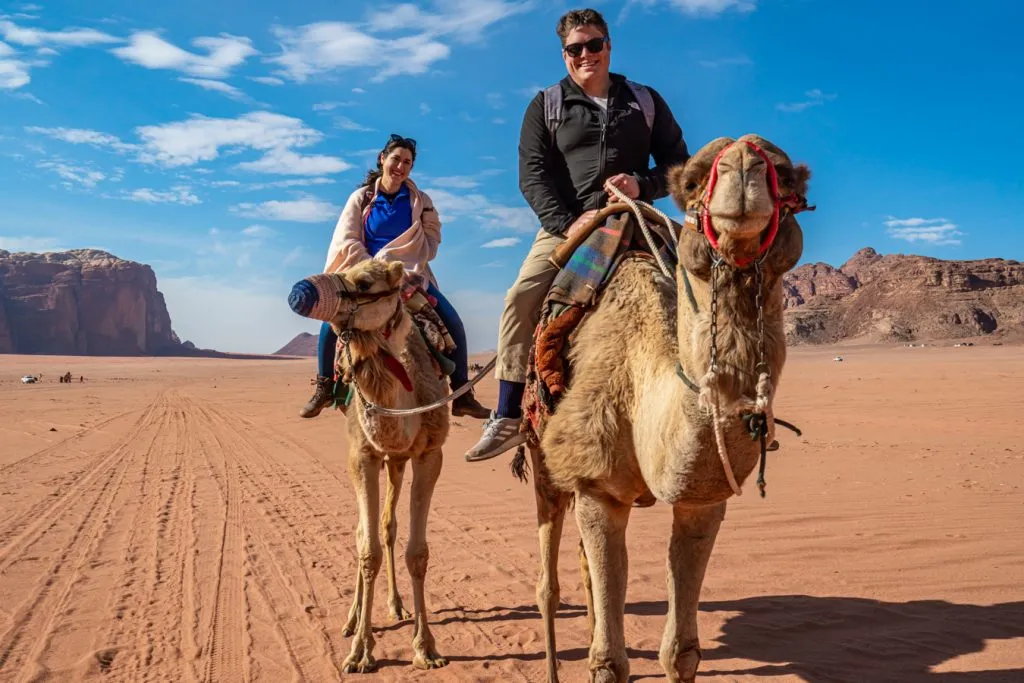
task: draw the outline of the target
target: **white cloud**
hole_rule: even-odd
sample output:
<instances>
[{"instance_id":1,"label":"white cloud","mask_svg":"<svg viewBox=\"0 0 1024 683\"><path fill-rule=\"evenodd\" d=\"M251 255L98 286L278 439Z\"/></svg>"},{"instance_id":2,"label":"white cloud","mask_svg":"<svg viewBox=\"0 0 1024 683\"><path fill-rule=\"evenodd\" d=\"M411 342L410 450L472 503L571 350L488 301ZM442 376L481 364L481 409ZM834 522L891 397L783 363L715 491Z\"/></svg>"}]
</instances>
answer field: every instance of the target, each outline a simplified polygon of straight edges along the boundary
<instances>
[{"instance_id":1,"label":"white cloud","mask_svg":"<svg viewBox=\"0 0 1024 683\"><path fill-rule=\"evenodd\" d=\"M59 251L65 250L54 238L42 238L34 236L4 236L0 235L0 250L15 252L26 252L37 253Z\"/></svg>"},{"instance_id":2,"label":"white cloud","mask_svg":"<svg viewBox=\"0 0 1024 683\"><path fill-rule=\"evenodd\" d=\"M121 39L93 29L66 29L58 31L47 31L43 29L20 27L10 21L0 20L0 32L7 42L30 47L40 47L51 45L73 47L81 47L101 44L120 43Z\"/></svg>"},{"instance_id":3,"label":"white cloud","mask_svg":"<svg viewBox=\"0 0 1024 683\"><path fill-rule=\"evenodd\" d=\"M214 187L237 187L244 191L256 191L268 189L273 189L310 186L329 184L334 184L336 181L330 178L322 177L313 177L311 178L296 178L260 183L244 183L234 180L214 181L209 184Z\"/></svg>"},{"instance_id":4,"label":"white cloud","mask_svg":"<svg viewBox=\"0 0 1024 683\"><path fill-rule=\"evenodd\" d=\"M287 304L287 295L293 283L277 278L262 277L221 279L208 276L194 277L160 278L159 288L164 295L176 331L183 340L190 340L201 348L212 348L221 351L247 353L273 353L301 332L317 333L320 323L300 316L291 311ZM217 315L209 316L211 301L217 306Z\"/></svg>"},{"instance_id":5,"label":"white cloud","mask_svg":"<svg viewBox=\"0 0 1024 683\"><path fill-rule=\"evenodd\" d=\"M241 64L249 57L259 53L252 46L250 39L224 33L217 37L202 37L192 40L193 45L206 51L206 55L196 54L178 47L164 40L152 31L143 31L132 34L129 45L110 50L123 60L151 69L167 69L180 71L194 76L206 78L225 78L233 68Z\"/></svg>"},{"instance_id":6,"label":"white cloud","mask_svg":"<svg viewBox=\"0 0 1024 683\"><path fill-rule=\"evenodd\" d=\"M285 82L281 79L276 77L264 76L257 76L253 77L249 77L249 79L255 82L260 83L265 85L278 86L284 85Z\"/></svg>"},{"instance_id":7,"label":"white cloud","mask_svg":"<svg viewBox=\"0 0 1024 683\"><path fill-rule=\"evenodd\" d=\"M364 94L366 93L365 89L359 87L356 87L352 88L352 93L357 94Z\"/></svg>"},{"instance_id":8,"label":"white cloud","mask_svg":"<svg viewBox=\"0 0 1024 683\"><path fill-rule=\"evenodd\" d=\"M186 77L180 77L179 81L199 86L205 90L217 92L221 93L233 99L240 100L247 100L248 96L242 91L236 87L221 81L207 79Z\"/></svg>"},{"instance_id":9,"label":"white cloud","mask_svg":"<svg viewBox=\"0 0 1024 683\"><path fill-rule=\"evenodd\" d=\"M94 188L98 183L107 177L104 173L83 167L79 166L75 166L59 161L42 161L37 164L38 167L50 170L54 172L64 180L64 185L69 188L79 185L89 188Z\"/></svg>"},{"instance_id":10,"label":"white cloud","mask_svg":"<svg viewBox=\"0 0 1024 683\"><path fill-rule=\"evenodd\" d=\"M265 239L277 234L277 232L266 226L256 224L245 228L240 232L247 237L259 239Z\"/></svg>"},{"instance_id":11,"label":"white cloud","mask_svg":"<svg viewBox=\"0 0 1024 683\"><path fill-rule=\"evenodd\" d=\"M125 143L115 136L92 130L60 127L50 128L31 126L24 129L31 133L45 135L54 139L73 144L86 144L97 147L106 147L118 152L134 151L138 146Z\"/></svg>"},{"instance_id":12,"label":"white cloud","mask_svg":"<svg viewBox=\"0 0 1024 683\"><path fill-rule=\"evenodd\" d=\"M836 99L837 95L824 93L819 89L812 89L804 93L806 99L802 101L787 103L782 103L775 105L778 110L789 113L798 113L803 111L810 107L819 106L828 101L832 101Z\"/></svg>"},{"instance_id":13,"label":"white cloud","mask_svg":"<svg viewBox=\"0 0 1024 683\"><path fill-rule=\"evenodd\" d=\"M357 102L347 101L332 101L330 102L325 102L317 103L312 106L312 110L315 112L329 112L338 108L356 106Z\"/></svg>"},{"instance_id":14,"label":"white cloud","mask_svg":"<svg viewBox=\"0 0 1024 683\"><path fill-rule=\"evenodd\" d=\"M283 147L271 150L259 160L237 164L238 169L246 171L286 175L306 175L319 176L325 174L342 172L352 168L351 164L338 157L323 155L302 155Z\"/></svg>"},{"instance_id":15,"label":"white cloud","mask_svg":"<svg viewBox=\"0 0 1024 683\"><path fill-rule=\"evenodd\" d=\"M890 218L884 222L890 237L914 243L921 242L937 246L953 246L962 244L958 238L965 234L959 230L959 226L944 218L929 219L917 217L904 219Z\"/></svg>"},{"instance_id":16,"label":"white cloud","mask_svg":"<svg viewBox=\"0 0 1024 683\"><path fill-rule=\"evenodd\" d=\"M234 119L216 118L194 115L190 119L162 125L144 126L136 129L146 148L142 156L143 161L158 163L171 167L189 165L202 161L210 161L217 158L221 148L237 149L246 147L261 150L308 146L320 141L322 133L309 127L299 119L269 112L252 112Z\"/></svg>"},{"instance_id":17,"label":"white cloud","mask_svg":"<svg viewBox=\"0 0 1024 683\"><path fill-rule=\"evenodd\" d=\"M517 237L510 237L506 238L501 238L490 241L480 246L483 248L502 248L513 247L520 243L521 238Z\"/></svg>"},{"instance_id":18,"label":"white cloud","mask_svg":"<svg viewBox=\"0 0 1024 683\"><path fill-rule=\"evenodd\" d=\"M29 73L29 65L22 61L15 59L0 59L0 89L9 90L14 90L22 87L28 84L31 79ZM7 47L7 46L0 42L0 47ZM0 55L4 54L0 51Z\"/></svg>"},{"instance_id":19,"label":"white cloud","mask_svg":"<svg viewBox=\"0 0 1024 683\"><path fill-rule=\"evenodd\" d=\"M476 193L468 193L454 194L444 189L436 188L425 188L438 210L442 222L453 222L459 220L470 220L478 222L483 228L494 230L502 229L525 234L535 233L539 228L539 223L535 215L529 207L515 207L494 203L483 195Z\"/></svg>"},{"instance_id":20,"label":"white cloud","mask_svg":"<svg viewBox=\"0 0 1024 683\"><path fill-rule=\"evenodd\" d=\"M375 129L363 125L356 122L350 118L342 116L339 116L334 119L334 125L343 130L359 132L373 132Z\"/></svg>"},{"instance_id":21,"label":"white cloud","mask_svg":"<svg viewBox=\"0 0 1024 683\"><path fill-rule=\"evenodd\" d=\"M501 0L442 0L436 3L439 9L437 13L426 12L407 2L371 13L365 25L331 21L309 24L296 28L274 26L272 30L282 47L281 54L268 60L281 66L280 75L301 83L318 74L338 69L361 67L375 69L374 83L399 75L415 75L425 73L437 62L450 56L450 47L438 39L449 35L456 41L469 42L480 40L485 29L500 20L521 12L532 6L532 1L514 3ZM387 34L383 38L372 34Z\"/></svg>"},{"instance_id":22,"label":"white cloud","mask_svg":"<svg viewBox=\"0 0 1024 683\"><path fill-rule=\"evenodd\" d=\"M419 108L421 115L427 115L432 111L429 105L425 103L420 103Z\"/></svg>"},{"instance_id":23,"label":"white cloud","mask_svg":"<svg viewBox=\"0 0 1024 683\"><path fill-rule=\"evenodd\" d=\"M757 0L629 0L623 10L625 14L632 6L651 7L664 3L677 10L689 15L710 17L718 15L727 11L734 11L742 13L755 11L757 4Z\"/></svg>"},{"instance_id":24,"label":"white cloud","mask_svg":"<svg viewBox=\"0 0 1024 683\"><path fill-rule=\"evenodd\" d=\"M170 191L156 191L149 188L140 188L125 194L124 198L132 201L150 203L172 203L186 205L195 205L202 202L187 186L173 186Z\"/></svg>"},{"instance_id":25,"label":"white cloud","mask_svg":"<svg viewBox=\"0 0 1024 683\"><path fill-rule=\"evenodd\" d=\"M335 220L340 212L340 208L318 198L306 195L294 200L274 200L263 202L259 204L249 203L242 203L230 208L234 212L247 217L281 221L320 223Z\"/></svg>"}]
</instances>

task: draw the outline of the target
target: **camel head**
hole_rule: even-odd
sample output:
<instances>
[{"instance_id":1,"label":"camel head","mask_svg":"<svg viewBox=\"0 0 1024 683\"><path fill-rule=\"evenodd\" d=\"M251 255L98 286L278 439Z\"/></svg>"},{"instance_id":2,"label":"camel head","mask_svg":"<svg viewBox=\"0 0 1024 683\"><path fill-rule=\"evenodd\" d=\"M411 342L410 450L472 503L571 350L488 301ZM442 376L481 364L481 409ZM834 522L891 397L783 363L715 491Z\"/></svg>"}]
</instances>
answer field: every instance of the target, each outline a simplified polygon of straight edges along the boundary
<instances>
[{"instance_id":1,"label":"camel head","mask_svg":"<svg viewBox=\"0 0 1024 683\"><path fill-rule=\"evenodd\" d=\"M695 225L705 239L693 234L680 247L682 263L700 273L708 269L711 257L706 247L707 243L731 266L743 268L764 256L764 264L778 276L794 267L802 254L802 232L793 214L807 208L805 199L810 172L806 165L794 165L786 154L772 143L749 133L736 140L724 137L709 142L685 163L670 170L668 175L669 189L677 205L687 213L687 221Z\"/></svg>"},{"instance_id":2,"label":"camel head","mask_svg":"<svg viewBox=\"0 0 1024 683\"><path fill-rule=\"evenodd\" d=\"M404 271L403 263L368 259L337 273L326 273L307 277L294 285L289 296L289 304L293 311L303 316L328 322L338 331L353 330L371 332L380 330L393 321L400 312L401 301L400 294Z\"/></svg>"}]
</instances>

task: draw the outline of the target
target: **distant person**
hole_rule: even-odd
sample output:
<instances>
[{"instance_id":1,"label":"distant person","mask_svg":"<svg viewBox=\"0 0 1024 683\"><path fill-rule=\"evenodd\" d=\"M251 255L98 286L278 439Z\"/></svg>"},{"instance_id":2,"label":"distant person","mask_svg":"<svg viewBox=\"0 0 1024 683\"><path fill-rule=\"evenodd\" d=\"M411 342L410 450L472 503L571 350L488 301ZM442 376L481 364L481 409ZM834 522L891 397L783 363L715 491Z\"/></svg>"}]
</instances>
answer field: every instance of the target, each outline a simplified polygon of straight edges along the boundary
<instances>
[{"instance_id":1,"label":"distant person","mask_svg":"<svg viewBox=\"0 0 1024 683\"><path fill-rule=\"evenodd\" d=\"M450 359L456 365L450 379L453 392L468 382L468 355L465 328L457 312L440 291L428 263L434 258L441 240L441 222L430 197L416 186L409 177L416 158L416 140L392 134L377 159L377 168L369 171L364 181L349 197L337 223L329 249L324 272L338 272L370 258L403 262L409 280L423 283L428 294L437 299L437 311L457 346ZM318 343L318 372L314 394L300 412L302 418L316 417L333 399L334 362L337 336L326 321L321 327ZM487 418L491 411L478 402L471 390L452 401L452 415Z\"/></svg>"},{"instance_id":2,"label":"distant person","mask_svg":"<svg viewBox=\"0 0 1024 683\"><path fill-rule=\"evenodd\" d=\"M490 459L525 441L525 435L520 432L523 399L529 355L544 300L558 270L547 258L566 237L586 224L606 202L612 185L630 198L650 202L667 196L666 170L690 158L682 132L666 102L654 89L637 84L609 71L612 45L606 20L593 8L568 11L559 19L556 29L567 74L560 82L537 94L525 111L519 142L519 185L524 197L542 225L512 287L508 290L499 327L496 374L500 384L496 412L484 424L481 439L465 454L468 462ZM552 116L546 115L546 104L551 102ZM652 155L656 165L648 167Z\"/></svg>"}]
</instances>

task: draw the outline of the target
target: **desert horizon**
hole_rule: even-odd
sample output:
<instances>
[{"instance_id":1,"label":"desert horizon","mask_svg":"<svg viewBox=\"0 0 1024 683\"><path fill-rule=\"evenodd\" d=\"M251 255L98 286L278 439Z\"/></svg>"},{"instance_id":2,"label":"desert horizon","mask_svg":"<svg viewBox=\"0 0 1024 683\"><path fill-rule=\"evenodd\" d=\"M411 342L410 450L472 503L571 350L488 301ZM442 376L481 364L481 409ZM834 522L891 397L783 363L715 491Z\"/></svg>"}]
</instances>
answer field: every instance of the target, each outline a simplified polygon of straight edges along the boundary
<instances>
[{"instance_id":1,"label":"desert horizon","mask_svg":"<svg viewBox=\"0 0 1024 683\"><path fill-rule=\"evenodd\" d=\"M309 391L309 359L103 358L0 355L0 680L337 680L351 641L340 634L353 594L355 501L348 479L345 416L332 410L311 421L296 416ZM781 449L769 455L765 500L748 481L742 497L732 499L707 572L698 615L704 658L698 681L1017 681L1024 673L1024 534L1020 527L1024 459L1015 430L1024 347L979 345L968 348L840 346L791 348L775 411L804 430L802 437L780 432ZM374 620L379 670L363 681L537 681L544 676L544 643L535 598L537 551L533 489L512 478L506 455L478 465L464 462L461 453L477 438L479 421L455 417L429 519L428 620L447 668L422 672L411 667L411 622L388 622L384 581L377 580ZM633 675L638 680L662 676L657 657L665 611L665 554L672 511L659 503L630 515L626 633ZM584 679L588 630L576 558L577 530L570 516L560 550L561 607L557 620L562 680ZM24 368L46 363L55 374L32 386L18 382ZM404 548L409 524L407 491L399 504L398 548ZM478 386L480 401L493 406L497 384L489 377ZM409 575L399 567L398 590L410 601ZM77 380L65 386L55 379L66 367Z\"/></svg>"}]
</instances>

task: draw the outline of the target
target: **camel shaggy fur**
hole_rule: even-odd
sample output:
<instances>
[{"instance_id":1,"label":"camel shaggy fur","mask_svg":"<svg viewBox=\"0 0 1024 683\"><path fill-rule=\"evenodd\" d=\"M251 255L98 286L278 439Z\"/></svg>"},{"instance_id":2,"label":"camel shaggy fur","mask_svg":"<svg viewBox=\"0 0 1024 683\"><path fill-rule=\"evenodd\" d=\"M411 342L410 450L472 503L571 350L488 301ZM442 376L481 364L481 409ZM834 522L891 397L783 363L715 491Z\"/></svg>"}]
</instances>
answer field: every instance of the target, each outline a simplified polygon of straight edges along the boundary
<instances>
[{"instance_id":1,"label":"camel shaggy fur","mask_svg":"<svg viewBox=\"0 0 1024 683\"><path fill-rule=\"evenodd\" d=\"M721 408L721 430L730 468L741 485L756 466L761 451L741 418L760 398L770 401L773 383L777 387L786 357L782 312L782 276L800 260L803 234L795 218L783 210L777 235L760 264L763 275L764 358L771 373L760 385L755 269L735 266L757 255L774 211L767 164L746 142L751 141L764 151L777 173L778 195L804 197L810 173L805 166L795 166L781 149L752 134L736 141L724 137L708 143L685 164L669 171L670 192L681 209L698 212L706 204L718 242L717 254L702 232L682 230L675 281L663 276L649 259L629 259L620 266L595 308L575 331L568 358L571 370L570 385L547 424L538 449L531 449L541 552L537 599L544 620L549 682L558 681L554 620L560 596L556 561L564 516L572 499L581 537L580 558L592 636L589 654L590 680L602 683L625 682L630 678L623 627L627 579L626 528L635 502L639 508L657 499L674 507L668 558L668 612L659 659L670 681L694 681L700 658L696 611L704 573L732 492L717 443L710 413L701 406L698 391ZM712 277L717 277L717 376L710 375ZM713 193L705 196L715 160L721 151ZM726 266L712 269L718 257Z\"/></svg>"},{"instance_id":2,"label":"camel shaggy fur","mask_svg":"<svg viewBox=\"0 0 1024 683\"><path fill-rule=\"evenodd\" d=\"M343 634L354 636L350 653L343 666L345 673L375 671L371 622L375 581L383 558L386 562L390 618L400 620L409 618L396 588L394 550L397 522L395 513L407 463L412 467L409 538L404 560L412 580L415 622L413 640L414 666L423 669L443 667L448 662L438 654L428 625L424 589L429 554L426 532L432 494L442 466L442 448L450 428L446 406L415 415L396 417L369 414L362 398L356 398L348 409L349 472L357 497L359 517L356 531L358 562L354 599ZM332 324L340 336L348 329L350 357L342 353L343 378L350 384L355 384L366 399L385 408L406 409L429 404L447 395L447 386L434 364L429 351L401 301L400 290L404 272L402 263L366 260L338 274L317 276L309 279L336 278L332 291L342 292ZM410 378L413 390L409 392L386 361L386 354L398 360ZM380 505L379 474L386 468L386 497L379 528L377 518Z\"/></svg>"}]
</instances>

